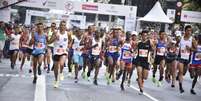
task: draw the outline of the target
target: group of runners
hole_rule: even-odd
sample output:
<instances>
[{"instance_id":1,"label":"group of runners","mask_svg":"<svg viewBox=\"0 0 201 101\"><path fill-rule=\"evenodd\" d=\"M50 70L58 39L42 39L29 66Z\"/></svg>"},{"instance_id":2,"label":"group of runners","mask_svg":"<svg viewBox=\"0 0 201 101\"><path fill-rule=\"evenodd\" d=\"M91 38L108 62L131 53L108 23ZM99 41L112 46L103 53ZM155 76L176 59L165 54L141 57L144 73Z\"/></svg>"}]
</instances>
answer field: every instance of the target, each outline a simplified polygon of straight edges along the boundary
<instances>
[{"instance_id":1,"label":"group of runners","mask_svg":"<svg viewBox=\"0 0 201 101\"><path fill-rule=\"evenodd\" d=\"M184 93L183 84L183 78L188 70L193 81L192 82L191 94L196 94L194 88L199 76L201 75L201 35L193 35L191 26L186 26L182 35L183 36L172 35L168 35L165 31L153 32L143 30L139 33L135 31L126 33L119 27L111 28L111 32L98 31L95 25L89 26L87 30L76 28L72 30L67 29L65 21L61 21L58 28L57 27L56 23L52 23L50 27L44 28L44 23L38 23L31 29L21 26L15 26L14 33L8 36L10 43L9 51L10 55L11 67L13 70L16 66L16 61L18 57L21 61L20 70L23 70L23 68L25 61L30 60L30 68L29 72L33 72L34 77L33 80L34 85L37 81L37 76L42 74L42 65L48 74L52 70L54 73L55 78L53 86L58 89L59 85L59 82L64 80L64 67L68 67L68 74L74 77L75 83L79 83L79 72L83 78L90 81L91 73L94 73L93 84L98 85L99 70L104 65L106 66L105 75L108 85L117 80L121 79L121 83L120 86L121 90L125 90L124 85L126 81L129 87L130 86L133 73L135 69L137 73L137 82L141 93L143 93L145 80L149 77L149 72L152 71L152 81L159 86L161 86L164 79L174 88L178 79L179 89L180 93ZM156 77L157 70L159 70L159 77Z\"/></svg>"}]
</instances>

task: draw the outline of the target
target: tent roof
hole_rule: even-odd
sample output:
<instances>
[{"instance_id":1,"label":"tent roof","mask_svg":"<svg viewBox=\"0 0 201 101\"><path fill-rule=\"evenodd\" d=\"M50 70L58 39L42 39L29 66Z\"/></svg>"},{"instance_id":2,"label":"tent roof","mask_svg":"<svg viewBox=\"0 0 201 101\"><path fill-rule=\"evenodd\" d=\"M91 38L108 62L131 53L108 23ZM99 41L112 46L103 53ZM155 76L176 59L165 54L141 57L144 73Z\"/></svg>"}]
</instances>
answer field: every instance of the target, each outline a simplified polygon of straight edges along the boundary
<instances>
[{"instance_id":1,"label":"tent roof","mask_svg":"<svg viewBox=\"0 0 201 101\"><path fill-rule=\"evenodd\" d=\"M167 17L162 8L160 3L158 2L156 2L156 3L152 9L142 18L137 19L140 21L143 21L154 22L167 23L172 23L174 22L170 20L169 17Z\"/></svg>"}]
</instances>

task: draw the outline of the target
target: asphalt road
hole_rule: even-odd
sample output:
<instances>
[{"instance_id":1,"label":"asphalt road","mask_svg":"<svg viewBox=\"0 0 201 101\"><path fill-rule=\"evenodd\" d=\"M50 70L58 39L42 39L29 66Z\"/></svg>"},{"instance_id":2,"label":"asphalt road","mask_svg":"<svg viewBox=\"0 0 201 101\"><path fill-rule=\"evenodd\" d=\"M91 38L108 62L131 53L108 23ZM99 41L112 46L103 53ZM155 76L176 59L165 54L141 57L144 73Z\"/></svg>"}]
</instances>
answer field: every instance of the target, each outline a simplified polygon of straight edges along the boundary
<instances>
[{"instance_id":1,"label":"asphalt road","mask_svg":"<svg viewBox=\"0 0 201 101\"><path fill-rule=\"evenodd\" d=\"M54 88L53 85L54 77L53 72L46 74L44 70L42 76L40 76L36 85L32 85L32 74L27 73L30 67L29 62L26 62L23 71L19 71L19 62L17 62L16 68L13 70L10 69L10 64L9 60L3 60L3 63L0 63L0 101L104 101L160 101L200 101L201 97L201 78L195 88L197 95L190 94L191 83L192 81L189 76L189 74L186 75L184 79L184 88L185 92L182 94L179 93L178 86L178 81L175 88L171 88L169 84L164 81L161 87L157 87L156 85L152 83L151 78L151 70L149 75L149 79L145 81L144 95L139 95L138 87L136 81L136 70L132 79L132 86L128 87L125 85L126 88L125 91L121 91L119 86L121 81L117 81L111 85L107 85L104 75L105 68L103 66L101 69L98 81L99 85L97 86L93 85L93 82L84 80L80 76L77 85L74 81L73 77L67 77L67 67L64 72L65 77L64 81L61 81L59 88Z\"/></svg>"}]
</instances>

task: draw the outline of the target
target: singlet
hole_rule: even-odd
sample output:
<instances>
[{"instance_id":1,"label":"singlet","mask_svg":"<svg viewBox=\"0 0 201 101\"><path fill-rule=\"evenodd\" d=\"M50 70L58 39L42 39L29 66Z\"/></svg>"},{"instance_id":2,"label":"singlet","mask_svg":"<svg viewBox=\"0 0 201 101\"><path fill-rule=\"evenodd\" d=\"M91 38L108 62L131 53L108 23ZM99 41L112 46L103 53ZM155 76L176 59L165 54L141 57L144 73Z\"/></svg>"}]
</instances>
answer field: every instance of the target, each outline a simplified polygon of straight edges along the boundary
<instances>
[{"instance_id":1,"label":"singlet","mask_svg":"<svg viewBox=\"0 0 201 101\"><path fill-rule=\"evenodd\" d=\"M83 53L86 54L90 54L88 48L92 47L91 46L91 42L93 38L93 35L89 35L87 36L83 36L85 37L84 42L84 48Z\"/></svg>"},{"instance_id":2,"label":"singlet","mask_svg":"<svg viewBox=\"0 0 201 101\"><path fill-rule=\"evenodd\" d=\"M74 49L74 54L78 54L81 55L82 53L81 48L82 48L84 47L80 45L81 39L79 39L75 36L72 36L72 37L74 41L72 47L73 51Z\"/></svg>"},{"instance_id":3,"label":"singlet","mask_svg":"<svg viewBox=\"0 0 201 101\"><path fill-rule=\"evenodd\" d=\"M102 45L102 40L100 38L98 42L93 38L92 41L92 46L96 45L97 44L99 45L93 48L92 49L91 53L92 55L96 55L96 56L100 54Z\"/></svg>"},{"instance_id":4,"label":"singlet","mask_svg":"<svg viewBox=\"0 0 201 101\"><path fill-rule=\"evenodd\" d=\"M10 45L9 50L14 50L19 49L20 39L21 35L19 34L11 34L11 38L14 40L10 41Z\"/></svg>"},{"instance_id":5,"label":"singlet","mask_svg":"<svg viewBox=\"0 0 201 101\"><path fill-rule=\"evenodd\" d=\"M201 65L201 45L198 45L197 48L197 50L193 52L192 59L192 63L190 64L197 65Z\"/></svg>"},{"instance_id":6,"label":"singlet","mask_svg":"<svg viewBox=\"0 0 201 101\"><path fill-rule=\"evenodd\" d=\"M30 32L29 34L28 37L29 35L28 44L30 42L32 38L32 34ZM29 44L27 48L32 49L33 49L33 45L29 46Z\"/></svg>"},{"instance_id":7,"label":"singlet","mask_svg":"<svg viewBox=\"0 0 201 101\"><path fill-rule=\"evenodd\" d=\"M156 55L160 56L164 56L166 51L166 43L162 42L161 42L159 39L156 47L157 48L156 52Z\"/></svg>"},{"instance_id":8,"label":"singlet","mask_svg":"<svg viewBox=\"0 0 201 101\"><path fill-rule=\"evenodd\" d=\"M133 41L132 39L131 44L132 49L134 49L134 52L137 47L137 41ZM136 59L137 53L135 51L133 54L133 58Z\"/></svg>"},{"instance_id":9,"label":"singlet","mask_svg":"<svg viewBox=\"0 0 201 101\"><path fill-rule=\"evenodd\" d=\"M118 51L117 49L118 47L118 38L114 38L111 40L111 44L109 46L109 51L108 49L109 53L114 53Z\"/></svg>"},{"instance_id":10,"label":"singlet","mask_svg":"<svg viewBox=\"0 0 201 101\"><path fill-rule=\"evenodd\" d=\"M57 34L59 38L60 39L55 40L54 43L54 55L60 55L67 54L68 42L68 35L66 31L65 32L64 34L60 34L60 32L57 33Z\"/></svg>"},{"instance_id":11,"label":"singlet","mask_svg":"<svg viewBox=\"0 0 201 101\"><path fill-rule=\"evenodd\" d=\"M121 49L121 59L126 60L124 59L129 60L131 60L133 58L132 55L131 50L132 48L130 43L124 43Z\"/></svg>"},{"instance_id":12,"label":"singlet","mask_svg":"<svg viewBox=\"0 0 201 101\"><path fill-rule=\"evenodd\" d=\"M150 50L151 50L151 46L150 41L146 41L145 43L141 42L138 43L138 49L137 60L141 62L148 62L148 58Z\"/></svg>"},{"instance_id":13,"label":"singlet","mask_svg":"<svg viewBox=\"0 0 201 101\"><path fill-rule=\"evenodd\" d=\"M35 42L33 46L33 50L32 54L36 55L40 54L44 54L45 53L46 43L46 35L45 34L39 35L36 31L34 34L34 38Z\"/></svg>"},{"instance_id":14,"label":"singlet","mask_svg":"<svg viewBox=\"0 0 201 101\"><path fill-rule=\"evenodd\" d=\"M28 33L23 33L21 36L20 40L21 44L22 47L27 48L28 47L29 37Z\"/></svg>"},{"instance_id":15,"label":"singlet","mask_svg":"<svg viewBox=\"0 0 201 101\"><path fill-rule=\"evenodd\" d=\"M192 45L192 38L191 36L188 40L184 40L184 37L182 37L180 43L179 56L181 59L188 60L190 59L191 52L186 49L186 46L190 47L191 49Z\"/></svg>"},{"instance_id":16,"label":"singlet","mask_svg":"<svg viewBox=\"0 0 201 101\"><path fill-rule=\"evenodd\" d=\"M175 60L176 59L178 54L177 55L178 51L177 53L177 47L175 46L169 46L168 48L167 46L167 51L166 58L171 60Z\"/></svg>"},{"instance_id":17,"label":"singlet","mask_svg":"<svg viewBox=\"0 0 201 101\"><path fill-rule=\"evenodd\" d=\"M48 32L48 40L50 40L51 36L52 38L53 32L51 30ZM54 47L54 43L50 43L52 44L48 44L49 47Z\"/></svg>"}]
</instances>

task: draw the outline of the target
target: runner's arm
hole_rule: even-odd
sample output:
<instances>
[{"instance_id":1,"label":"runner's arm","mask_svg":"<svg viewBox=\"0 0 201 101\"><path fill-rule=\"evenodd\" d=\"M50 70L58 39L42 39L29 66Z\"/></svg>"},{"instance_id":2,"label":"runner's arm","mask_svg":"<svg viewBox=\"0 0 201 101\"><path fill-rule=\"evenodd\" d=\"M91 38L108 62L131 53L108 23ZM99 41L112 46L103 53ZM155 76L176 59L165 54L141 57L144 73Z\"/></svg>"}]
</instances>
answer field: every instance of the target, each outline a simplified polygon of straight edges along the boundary
<instances>
[{"instance_id":1,"label":"runner's arm","mask_svg":"<svg viewBox=\"0 0 201 101\"><path fill-rule=\"evenodd\" d=\"M47 42L49 44L53 43L56 39L57 38L56 33L57 32L54 32L51 37Z\"/></svg>"},{"instance_id":2,"label":"runner's arm","mask_svg":"<svg viewBox=\"0 0 201 101\"><path fill-rule=\"evenodd\" d=\"M30 42L29 41L29 46L33 45L35 41L34 38L34 32L32 32L32 36Z\"/></svg>"},{"instance_id":3,"label":"runner's arm","mask_svg":"<svg viewBox=\"0 0 201 101\"><path fill-rule=\"evenodd\" d=\"M193 38L192 42L192 46L191 51L195 51L197 48L197 41Z\"/></svg>"}]
</instances>

